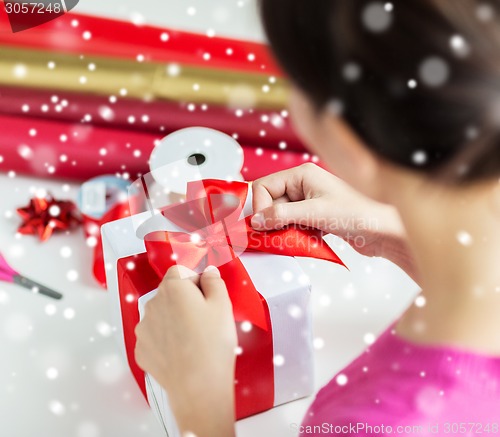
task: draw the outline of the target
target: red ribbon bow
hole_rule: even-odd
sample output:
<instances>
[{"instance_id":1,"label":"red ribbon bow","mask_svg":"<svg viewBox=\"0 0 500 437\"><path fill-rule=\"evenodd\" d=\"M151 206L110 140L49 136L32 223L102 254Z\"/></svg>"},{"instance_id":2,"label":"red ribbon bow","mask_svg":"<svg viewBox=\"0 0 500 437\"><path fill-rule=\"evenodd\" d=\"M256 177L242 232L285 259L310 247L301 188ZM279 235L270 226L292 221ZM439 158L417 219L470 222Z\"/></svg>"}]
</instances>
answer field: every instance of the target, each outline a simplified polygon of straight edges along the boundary
<instances>
[{"instance_id":1,"label":"red ribbon bow","mask_svg":"<svg viewBox=\"0 0 500 437\"><path fill-rule=\"evenodd\" d=\"M309 228L302 228L291 225L280 230L266 231L256 231L250 225L250 217L241 218L248 191L248 184L241 182L230 182L219 180L207 179L188 183L186 202L165 208L162 213L167 219L186 231L157 231L147 234L145 239L148 256L153 266L161 275L165 274L167 268L176 262L192 269L202 270L207 265L220 266L235 258L244 251L256 251L279 255L311 257L327 260L343 265L342 261L323 240L321 231ZM170 259L164 254L171 254ZM228 252L232 258L227 259Z\"/></svg>"},{"instance_id":2,"label":"red ribbon bow","mask_svg":"<svg viewBox=\"0 0 500 437\"><path fill-rule=\"evenodd\" d=\"M186 202L165 208L161 213L168 219L187 232L155 231L144 236L149 262L161 278L169 268L176 263L200 272L208 265L213 265L222 269L221 273L226 281L238 281L235 285L236 293L228 286L233 303L236 320L248 321L264 329L268 328L261 296L255 288L238 256L245 251L250 251L289 256L313 257L330 261L343 265L342 261L323 240L321 231L310 229L304 229L294 226L289 226L281 230L271 231L256 231L250 225L250 217L241 218L248 192L249 184L241 182L230 182L219 180L208 179L188 183Z\"/></svg>"},{"instance_id":3,"label":"red ribbon bow","mask_svg":"<svg viewBox=\"0 0 500 437\"><path fill-rule=\"evenodd\" d=\"M149 263L160 277L164 276L168 268L177 263L198 271L209 265L217 265L226 284L231 301L238 334L238 342L244 352L236 360L236 373L238 381L236 388L237 417L241 418L271 408L274 404L274 378L272 326L267 302L255 287L239 256L242 252L249 251L289 256L307 256L344 264L323 240L320 231L289 226L281 230L266 232L255 231L249 224L250 217L241 218L249 187L248 183L213 180L204 180L188 183L187 201L164 209L161 214L185 231L155 231L144 236ZM250 333L241 326L242 322L251 323L252 329Z\"/></svg>"},{"instance_id":4,"label":"red ribbon bow","mask_svg":"<svg viewBox=\"0 0 500 437\"><path fill-rule=\"evenodd\" d=\"M200 272L208 265L221 266L234 259L247 248L248 230L244 221L240 219L247 193L247 184L210 180L188 183L186 202L166 208L161 212L165 217L186 232L173 232L167 231L150 233L145 238L149 259L158 272L163 274L173 261ZM165 257L166 253L170 254L170 259Z\"/></svg>"}]
</instances>

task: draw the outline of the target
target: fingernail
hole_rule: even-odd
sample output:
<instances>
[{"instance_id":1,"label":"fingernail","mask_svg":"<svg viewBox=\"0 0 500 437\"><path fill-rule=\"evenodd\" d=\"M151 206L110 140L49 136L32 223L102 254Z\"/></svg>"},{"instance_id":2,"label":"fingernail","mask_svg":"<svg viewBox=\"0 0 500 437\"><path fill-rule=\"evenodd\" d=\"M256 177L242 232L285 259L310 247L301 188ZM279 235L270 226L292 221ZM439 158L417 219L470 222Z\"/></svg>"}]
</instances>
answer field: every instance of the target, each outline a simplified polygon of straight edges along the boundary
<instances>
[{"instance_id":1,"label":"fingernail","mask_svg":"<svg viewBox=\"0 0 500 437\"><path fill-rule=\"evenodd\" d=\"M261 213L255 213L251 219L251 225L255 228L263 228L265 223L263 214Z\"/></svg>"},{"instance_id":2,"label":"fingernail","mask_svg":"<svg viewBox=\"0 0 500 437\"><path fill-rule=\"evenodd\" d=\"M220 277L220 272L218 268L212 265L210 265L206 267L203 272L205 275L205 273L209 273L216 276Z\"/></svg>"}]
</instances>

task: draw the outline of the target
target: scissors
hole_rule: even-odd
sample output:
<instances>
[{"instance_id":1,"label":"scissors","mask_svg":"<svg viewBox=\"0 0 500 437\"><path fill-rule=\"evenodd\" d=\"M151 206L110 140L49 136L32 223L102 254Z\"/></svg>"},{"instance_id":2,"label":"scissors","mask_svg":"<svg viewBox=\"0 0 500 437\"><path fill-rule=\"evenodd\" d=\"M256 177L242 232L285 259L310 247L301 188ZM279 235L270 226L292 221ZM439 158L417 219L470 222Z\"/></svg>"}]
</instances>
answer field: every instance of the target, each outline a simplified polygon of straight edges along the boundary
<instances>
[{"instance_id":1,"label":"scissors","mask_svg":"<svg viewBox=\"0 0 500 437\"><path fill-rule=\"evenodd\" d=\"M17 284L35 293L41 294L54 299L61 299L63 295L49 288L21 275L11 267L9 265L4 257L0 253L0 281Z\"/></svg>"}]
</instances>

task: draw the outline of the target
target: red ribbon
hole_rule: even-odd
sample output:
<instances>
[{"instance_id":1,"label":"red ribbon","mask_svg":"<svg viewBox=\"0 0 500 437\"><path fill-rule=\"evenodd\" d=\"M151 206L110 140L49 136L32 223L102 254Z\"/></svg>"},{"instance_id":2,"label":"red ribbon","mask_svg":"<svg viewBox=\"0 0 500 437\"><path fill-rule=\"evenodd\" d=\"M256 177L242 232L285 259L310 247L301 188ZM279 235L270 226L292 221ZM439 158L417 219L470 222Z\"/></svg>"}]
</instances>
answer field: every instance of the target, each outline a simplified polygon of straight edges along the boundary
<instances>
[{"instance_id":1,"label":"red ribbon","mask_svg":"<svg viewBox=\"0 0 500 437\"><path fill-rule=\"evenodd\" d=\"M274 378L272 328L267 302L255 287L238 255L247 250L289 256L308 256L344 264L323 240L321 232L310 229L301 229L291 226L279 231L265 232L255 231L249 224L250 218L240 218L248 192L248 183L206 180L188 183L187 202L163 209L162 214L187 232L156 231L146 235L145 242L149 263L161 279L171 265L180 264L199 271L208 265L218 266L227 286L237 327L239 343L243 351L236 361L236 402L238 419L274 407ZM251 322L252 334L243 331L239 326L244 322Z\"/></svg>"},{"instance_id":2,"label":"red ribbon","mask_svg":"<svg viewBox=\"0 0 500 437\"><path fill-rule=\"evenodd\" d=\"M107 288L105 267L102 243L101 230L101 226L109 222L124 218L130 215L129 202L120 202L115 205L99 219L94 218L90 216L82 214L84 231L87 238L92 237L96 238L96 244L94 248L93 261L93 275L98 282L103 288Z\"/></svg>"},{"instance_id":3,"label":"red ribbon","mask_svg":"<svg viewBox=\"0 0 500 437\"><path fill-rule=\"evenodd\" d=\"M134 24L129 20L123 21L88 15L68 13L55 20L35 28L14 34L11 30L7 15L0 7L0 46L9 46L81 56L82 55L135 60L138 54L142 54L146 60L159 63L175 62L210 69L226 69L230 71L243 71L266 75L283 76L265 44L245 40L224 38L218 36L210 38L205 35L173 29ZM89 41L82 38L82 30L89 31L92 37ZM209 63L203 56L208 51L211 56ZM248 54L253 54L255 58L252 62L248 58ZM165 33L169 41L162 40L161 35ZM228 48L233 49L230 56L227 52Z\"/></svg>"}]
</instances>

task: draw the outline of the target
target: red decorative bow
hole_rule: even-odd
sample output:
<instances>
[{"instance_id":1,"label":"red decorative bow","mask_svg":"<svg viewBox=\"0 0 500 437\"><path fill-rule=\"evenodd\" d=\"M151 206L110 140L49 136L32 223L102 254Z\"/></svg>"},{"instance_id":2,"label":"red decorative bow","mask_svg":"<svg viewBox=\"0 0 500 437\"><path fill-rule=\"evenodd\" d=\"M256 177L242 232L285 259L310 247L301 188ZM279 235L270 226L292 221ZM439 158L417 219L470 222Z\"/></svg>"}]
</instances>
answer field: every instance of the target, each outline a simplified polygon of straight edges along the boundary
<instances>
[{"instance_id":1,"label":"red decorative bow","mask_svg":"<svg viewBox=\"0 0 500 437\"><path fill-rule=\"evenodd\" d=\"M183 231L156 231L145 236L147 261L142 255L120 259L118 268L119 272L120 294L122 309L130 305L127 295L132 292L139 296L155 287L171 265L178 263L199 271L209 264L218 266L227 288L232 305L238 336L238 343L243 353L236 358L236 372L237 382L235 386L236 418L242 418L274 407L274 351L272 326L269 308L266 300L255 287L239 256L243 251L249 251L291 256L309 256L343 264L337 256L323 241L321 232L292 226L277 231L267 232L254 231L249 224L250 217L242 218L249 185L245 183L213 180L188 183L187 202L163 209L162 214ZM134 329L138 321L138 313L136 308L124 322L125 339L130 365L144 393L144 375L135 362L133 352L135 345ZM129 271L126 264L132 260L137 268ZM150 266L157 275L145 274ZM244 328L249 321L252 327L250 331Z\"/></svg>"},{"instance_id":2,"label":"red decorative bow","mask_svg":"<svg viewBox=\"0 0 500 437\"><path fill-rule=\"evenodd\" d=\"M165 208L161 213L168 219L187 232L155 231L144 236L149 262L161 278L169 268L176 263L200 272L208 265L214 265L227 272L223 277L230 281L237 279L236 287L237 293L230 293L236 320L248 321L262 328L267 329L265 312L263 308L261 296L253 286L252 282L238 256L245 251L250 251L289 256L313 257L330 261L343 265L342 261L324 241L320 231L289 226L281 230L271 231L256 231L250 225L250 217L241 218L249 187L247 183L207 179L188 183L186 202Z\"/></svg>"},{"instance_id":3,"label":"red decorative bow","mask_svg":"<svg viewBox=\"0 0 500 437\"><path fill-rule=\"evenodd\" d=\"M44 197L35 197L31 199L28 205L17 209L17 213L19 214L23 221L18 230L19 233L27 235L37 235L42 242L48 240L55 231L67 231L79 224L80 220L75 204L71 201L55 199L50 193Z\"/></svg>"},{"instance_id":4,"label":"red decorative bow","mask_svg":"<svg viewBox=\"0 0 500 437\"><path fill-rule=\"evenodd\" d=\"M195 270L201 270L208 265L220 266L235 258L244 251L256 251L280 255L310 257L327 260L343 265L342 261L322 239L323 233L314 229L288 226L280 230L266 231L256 231L250 225L250 217L241 218L248 191L248 183L207 179L188 183L186 202L165 208L161 213L168 219L186 232L160 231L149 233L145 238L149 259L158 272L164 274L173 261ZM172 258L165 257L165 254L170 254Z\"/></svg>"}]
</instances>

